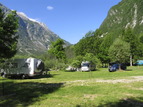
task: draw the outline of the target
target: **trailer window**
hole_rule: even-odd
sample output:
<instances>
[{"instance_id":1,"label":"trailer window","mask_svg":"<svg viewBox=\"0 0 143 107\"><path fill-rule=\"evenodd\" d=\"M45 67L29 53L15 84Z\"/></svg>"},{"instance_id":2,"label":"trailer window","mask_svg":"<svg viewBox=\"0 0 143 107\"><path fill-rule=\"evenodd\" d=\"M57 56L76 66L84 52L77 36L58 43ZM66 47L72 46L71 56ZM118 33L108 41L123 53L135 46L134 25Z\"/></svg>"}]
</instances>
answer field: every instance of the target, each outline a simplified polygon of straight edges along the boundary
<instances>
[{"instance_id":1,"label":"trailer window","mask_svg":"<svg viewBox=\"0 0 143 107\"><path fill-rule=\"evenodd\" d=\"M21 67L25 67L28 68L29 64L30 63L26 63Z\"/></svg>"},{"instance_id":2,"label":"trailer window","mask_svg":"<svg viewBox=\"0 0 143 107\"><path fill-rule=\"evenodd\" d=\"M86 66L89 67L89 63L84 63L83 62L82 67Z\"/></svg>"},{"instance_id":3,"label":"trailer window","mask_svg":"<svg viewBox=\"0 0 143 107\"><path fill-rule=\"evenodd\" d=\"M11 68L18 68L18 63L10 63L9 66Z\"/></svg>"}]
</instances>

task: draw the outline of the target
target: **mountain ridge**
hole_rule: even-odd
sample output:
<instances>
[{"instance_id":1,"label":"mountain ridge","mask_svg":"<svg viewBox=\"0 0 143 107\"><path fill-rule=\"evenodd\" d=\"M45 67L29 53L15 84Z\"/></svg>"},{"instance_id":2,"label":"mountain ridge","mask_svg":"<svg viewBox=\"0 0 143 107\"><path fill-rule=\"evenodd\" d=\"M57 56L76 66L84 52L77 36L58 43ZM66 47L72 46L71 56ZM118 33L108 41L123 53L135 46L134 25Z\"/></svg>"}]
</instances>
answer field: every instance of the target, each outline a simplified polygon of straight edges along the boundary
<instances>
[{"instance_id":1,"label":"mountain ridge","mask_svg":"<svg viewBox=\"0 0 143 107\"><path fill-rule=\"evenodd\" d=\"M17 34L19 35L18 44L18 54L22 54L26 55L31 54L39 54L43 53L47 51L49 46L50 46L51 42L55 41L60 38L61 39L58 35L51 31L45 24L33 19L28 17L27 15L22 12L17 12L18 22L19 20L19 26ZM12 11L6 7L2 4L0 2L0 7L3 11L6 14L8 14ZM66 41L65 42L66 46L70 45L70 43Z\"/></svg>"},{"instance_id":2,"label":"mountain ridge","mask_svg":"<svg viewBox=\"0 0 143 107\"><path fill-rule=\"evenodd\" d=\"M138 33L142 33L143 23L143 15L142 11L143 9L142 4L143 6L143 1L141 0L123 0L116 5L112 7L109 11L107 16L101 25L99 29L104 33L105 33L109 32L107 33L114 32L115 34L119 33L120 35L120 32L124 29L125 29L129 27L134 29L135 33L140 34Z\"/></svg>"}]
</instances>

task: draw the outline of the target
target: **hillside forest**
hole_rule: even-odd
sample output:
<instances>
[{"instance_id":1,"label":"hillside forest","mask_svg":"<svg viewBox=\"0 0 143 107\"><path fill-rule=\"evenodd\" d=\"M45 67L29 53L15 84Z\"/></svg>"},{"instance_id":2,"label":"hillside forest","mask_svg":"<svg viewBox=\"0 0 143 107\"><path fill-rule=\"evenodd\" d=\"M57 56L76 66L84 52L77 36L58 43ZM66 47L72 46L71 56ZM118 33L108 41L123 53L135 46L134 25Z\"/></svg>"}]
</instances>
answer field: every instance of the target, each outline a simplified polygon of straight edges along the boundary
<instances>
[{"instance_id":1,"label":"hillside forest","mask_svg":"<svg viewBox=\"0 0 143 107\"><path fill-rule=\"evenodd\" d=\"M83 61L89 61L95 64L97 68L102 67L107 67L109 62L125 63L132 66L138 59L142 59L143 57L143 49L142 51L143 45L143 34L135 34L133 29L131 28L126 28L128 29L123 29L120 35L115 35L111 33L104 36L101 30L99 29L98 29L95 31L89 31L77 44L66 47L64 45L64 41L61 39L56 40L58 41L52 42L51 46L49 50L43 54L37 56L35 55L25 56L15 55L14 58L21 58L32 57L39 58L43 60L45 64L47 69L58 70L62 70L70 66L78 68L80 68L82 60Z\"/></svg>"}]
</instances>

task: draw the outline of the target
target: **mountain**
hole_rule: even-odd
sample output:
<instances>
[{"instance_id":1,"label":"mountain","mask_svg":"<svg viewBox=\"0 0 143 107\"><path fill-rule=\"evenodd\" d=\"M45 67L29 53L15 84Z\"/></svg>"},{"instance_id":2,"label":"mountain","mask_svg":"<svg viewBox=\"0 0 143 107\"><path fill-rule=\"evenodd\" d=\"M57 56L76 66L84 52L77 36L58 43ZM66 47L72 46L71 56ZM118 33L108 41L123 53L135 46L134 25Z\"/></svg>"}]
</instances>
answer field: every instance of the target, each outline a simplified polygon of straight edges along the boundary
<instances>
[{"instance_id":1,"label":"mountain","mask_svg":"<svg viewBox=\"0 0 143 107\"><path fill-rule=\"evenodd\" d=\"M51 42L56 40L60 37L55 34L51 31L42 23L36 21L27 17L24 13L17 12L17 14L19 18L19 28L18 32L19 38L19 45L18 43L19 48L19 52L24 53L30 53L28 54L35 52L33 53L37 52L35 53L41 53L47 50L49 45L51 44Z\"/></svg>"},{"instance_id":2,"label":"mountain","mask_svg":"<svg viewBox=\"0 0 143 107\"><path fill-rule=\"evenodd\" d=\"M143 0L122 0L121 2L114 6L110 9L107 16L101 25L99 29L104 33L107 34L107 33L111 33L115 34L120 35L122 30L129 27L134 29L135 33L139 34L142 33L143 29Z\"/></svg>"},{"instance_id":3,"label":"mountain","mask_svg":"<svg viewBox=\"0 0 143 107\"><path fill-rule=\"evenodd\" d=\"M19 25L18 32L17 34L19 35L18 44L18 54L38 54L46 52L48 48L52 41L54 41L60 38L60 37L53 32L49 29L48 28L46 25L35 20L30 18L23 13L21 12L17 12L17 16L19 20ZM5 5L0 4L0 8L2 9L5 14L7 14L11 12L11 10L4 6ZM71 44L65 41L66 45L67 46Z\"/></svg>"}]
</instances>

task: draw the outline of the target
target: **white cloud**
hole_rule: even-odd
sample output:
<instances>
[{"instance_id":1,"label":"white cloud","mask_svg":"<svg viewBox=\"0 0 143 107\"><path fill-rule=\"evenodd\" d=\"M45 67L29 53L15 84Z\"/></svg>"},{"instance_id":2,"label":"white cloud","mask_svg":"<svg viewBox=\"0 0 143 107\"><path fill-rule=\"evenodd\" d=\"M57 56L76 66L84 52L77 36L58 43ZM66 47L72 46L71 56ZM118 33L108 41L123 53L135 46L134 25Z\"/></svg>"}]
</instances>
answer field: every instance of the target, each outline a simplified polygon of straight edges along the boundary
<instances>
[{"instance_id":1,"label":"white cloud","mask_svg":"<svg viewBox=\"0 0 143 107\"><path fill-rule=\"evenodd\" d=\"M51 6L47 6L48 11L49 10L53 10L55 8Z\"/></svg>"}]
</instances>

